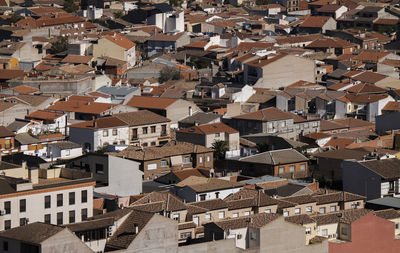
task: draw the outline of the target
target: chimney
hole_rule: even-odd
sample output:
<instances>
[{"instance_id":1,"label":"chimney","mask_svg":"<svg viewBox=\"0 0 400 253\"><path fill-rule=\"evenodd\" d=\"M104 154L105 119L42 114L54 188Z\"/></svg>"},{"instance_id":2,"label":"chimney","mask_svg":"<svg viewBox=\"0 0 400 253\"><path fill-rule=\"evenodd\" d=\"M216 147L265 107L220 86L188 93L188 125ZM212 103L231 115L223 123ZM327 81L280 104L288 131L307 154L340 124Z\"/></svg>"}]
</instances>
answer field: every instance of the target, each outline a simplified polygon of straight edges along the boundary
<instances>
[{"instance_id":1,"label":"chimney","mask_svg":"<svg viewBox=\"0 0 400 253\"><path fill-rule=\"evenodd\" d=\"M24 171L24 179L28 179L29 178L29 174L28 170L27 163L26 161L23 161L21 166L23 171Z\"/></svg>"},{"instance_id":2,"label":"chimney","mask_svg":"<svg viewBox=\"0 0 400 253\"><path fill-rule=\"evenodd\" d=\"M39 174L39 170L36 168L33 168L29 169L29 181L33 184L38 184Z\"/></svg>"},{"instance_id":3,"label":"chimney","mask_svg":"<svg viewBox=\"0 0 400 253\"><path fill-rule=\"evenodd\" d=\"M189 116L192 116L193 112L192 108L193 107L189 106Z\"/></svg>"},{"instance_id":4,"label":"chimney","mask_svg":"<svg viewBox=\"0 0 400 253\"><path fill-rule=\"evenodd\" d=\"M139 231L138 226L137 224L134 224L135 234L138 234Z\"/></svg>"}]
</instances>

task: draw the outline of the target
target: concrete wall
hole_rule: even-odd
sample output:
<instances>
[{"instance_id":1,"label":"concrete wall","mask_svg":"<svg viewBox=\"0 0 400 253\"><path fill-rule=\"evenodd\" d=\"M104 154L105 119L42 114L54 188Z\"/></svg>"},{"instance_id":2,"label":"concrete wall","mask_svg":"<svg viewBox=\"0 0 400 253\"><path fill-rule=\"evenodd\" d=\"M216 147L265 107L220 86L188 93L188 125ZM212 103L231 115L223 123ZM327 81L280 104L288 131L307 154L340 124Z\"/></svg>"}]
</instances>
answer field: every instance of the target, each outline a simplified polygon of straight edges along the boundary
<instances>
[{"instance_id":1,"label":"concrete wall","mask_svg":"<svg viewBox=\"0 0 400 253\"><path fill-rule=\"evenodd\" d=\"M171 121L171 128L177 128L178 126L178 121L183 119L189 116L189 107L193 108L192 109L192 115L196 113L197 112L202 112L202 111L197 105L192 102L186 101L187 100L178 99L178 100L169 106L167 108L167 112L166 117L170 119Z\"/></svg>"},{"instance_id":2,"label":"concrete wall","mask_svg":"<svg viewBox=\"0 0 400 253\"><path fill-rule=\"evenodd\" d=\"M344 191L361 195L366 196L367 200L379 198L381 197L381 177L370 170L361 165L360 163L352 161L343 161L342 165L343 173L343 189Z\"/></svg>"},{"instance_id":3,"label":"concrete wall","mask_svg":"<svg viewBox=\"0 0 400 253\"><path fill-rule=\"evenodd\" d=\"M299 80L303 80L311 82L315 82L315 65L314 61L307 59L290 55L288 55L263 67L262 68L262 78L258 80L254 86L260 88L270 88L277 89L281 87L285 87Z\"/></svg>"},{"instance_id":4,"label":"concrete wall","mask_svg":"<svg viewBox=\"0 0 400 253\"><path fill-rule=\"evenodd\" d=\"M305 228L285 221L283 217L280 217L260 229L260 253L268 253L272 252L287 253L327 253L328 249L327 240L321 243L306 245L305 236Z\"/></svg>"},{"instance_id":5,"label":"concrete wall","mask_svg":"<svg viewBox=\"0 0 400 253\"><path fill-rule=\"evenodd\" d=\"M147 253L159 252L166 253L176 253L178 250L178 233L170 231L178 231L178 223L172 219L168 218L155 214L146 225L139 233L133 241L125 252L128 253L134 252Z\"/></svg>"},{"instance_id":6,"label":"concrete wall","mask_svg":"<svg viewBox=\"0 0 400 253\"><path fill-rule=\"evenodd\" d=\"M178 248L178 253L202 253L206 252L211 253L228 253L241 252L240 250L236 248L235 243L235 239L228 239L226 240L220 240L201 243L184 246Z\"/></svg>"}]
</instances>

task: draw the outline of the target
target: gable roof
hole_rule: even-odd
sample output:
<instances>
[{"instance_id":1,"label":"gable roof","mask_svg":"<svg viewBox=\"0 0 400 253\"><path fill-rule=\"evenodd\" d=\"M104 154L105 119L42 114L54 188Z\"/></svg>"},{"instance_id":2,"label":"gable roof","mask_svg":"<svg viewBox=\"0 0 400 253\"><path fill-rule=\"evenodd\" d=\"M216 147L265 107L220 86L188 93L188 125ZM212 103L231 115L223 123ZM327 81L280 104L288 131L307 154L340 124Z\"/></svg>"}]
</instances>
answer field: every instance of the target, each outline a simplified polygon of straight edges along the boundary
<instances>
[{"instance_id":1,"label":"gable roof","mask_svg":"<svg viewBox=\"0 0 400 253\"><path fill-rule=\"evenodd\" d=\"M359 162L361 165L367 168L381 176L382 178L389 179L395 179L400 178L400 160L396 159L397 158L393 158L391 159L375 160Z\"/></svg>"},{"instance_id":2,"label":"gable roof","mask_svg":"<svg viewBox=\"0 0 400 253\"><path fill-rule=\"evenodd\" d=\"M322 28L331 17L323 16L309 16L304 22L300 24L300 27L305 27L318 28Z\"/></svg>"},{"instance_id":3,"label":"gable roof","mask_svg":"<svg viewBox=\"0 0 400 253\"><path fill-rule=\"evenodd\" d=\"M47 224L39 222L28 224L24 226L16 227L12 229L3 231L0 233L0 237L5 238L36 244L40 244L44 241L65 229L65 228L59 226Z\"/></svg>"},{"instance_id":4,"label":"gable roof","mask_svg":"<svg viewBox=\"0 0 400 253\"><path fill-rule=\"evenodd\" d=\"M128 101L127 105L130 106L138 108L159 109L165 109L169 106L171 105L179 99L159 98L159 97L139 96L135 96L129 101Z\"/></svg>"},{"instance_id":5,"label":"gable roof","mask_svg":"<svg viewBox=\"0 0 400 253\"><path fill-rule=\"evenodd\" d=\"M187 178L176 185L178 187L182 187L186 186L192 189L197 193L206 192L224 189L236 188L240 188L245 184L238 182L231 182L226 180L215 178L200 178L203 180L199 180L195 182L193 182L192 178L197 178L199 177L192 176L188 178ZM191 182L188 185L187 182Z\"/></svg>"},{"instance_id":6,"label":"gable roof","mask_svg":"<svg viewBox=\"0 0 400 253\"><path fill-rule=\"evenodd\" d=\"M248 216L243 217L226 219L221 221L215 222L214 223L215 225L219 227L223 230L235 229L244 228L248 226L255 228L260 228L280 217L280 215L279 214L271 213L258 213L260 214L255 214ZM204 225L207 226L207 224Z\"/></svg>"},{"instance_id":7,"label":"gable roof","mask_svg":"<svg viewBox=\"0 0 400 253\"><path fill-rule=\"evenodd\" d=\"M15 134L11 131L6 128L7 127L1 126L0 127L0 136L1 138L6 137L15 136Z\"/></svg>"},{"instance_id":8,"label":"gable roof","mask_svg":"<svg viewBox=\"0 0 400 253\"><path fill-rule=\"evenodd\" d=\"M137 45L135 43L129 40L125 37L121 35L117 34L113 34L115 35L106 35L104 38L110 41L127 50L131 49L132 48Z\"/></svg>"},{"instance_id":9,"label":"gable roof","mask_svg":"<svg viewBox=\"0 0 400 253\"><path fill-rule=\"evenodd\" d=\"M293 117L290 113L286 112L284 112L274 107L269 107L258 111L245 114L233 117L231 118L236 119L252 120L263 121L273 121L293 118Z\"/></svg>"},{"instance_id":10,"label":"gable roof","mask_svg":"<svg viewBox=\"0 0 400 253\"><path fill-rule=\"evenodd\" d=\"M283 149L279 150L269 151L250 156L238 159L241 162L256 163L272 165L287 164L292 163L303 162L308 161L308 158L303 155L296 150L294 149Z\"/></svg>"},{"instance_id":11,"label":"gable roof","mask_svg":"<svg viewBox=\"0 0 400 253\"><path fill-rule=\"evenodd\" d=\"M213 124L208 124L196 126L191 127L177 131L177 132L184 133L193 134L206 135L218 133L230 133L228 134L238 133L238 131L222 123L211 123Z\"/></svg>"}]
</instances>

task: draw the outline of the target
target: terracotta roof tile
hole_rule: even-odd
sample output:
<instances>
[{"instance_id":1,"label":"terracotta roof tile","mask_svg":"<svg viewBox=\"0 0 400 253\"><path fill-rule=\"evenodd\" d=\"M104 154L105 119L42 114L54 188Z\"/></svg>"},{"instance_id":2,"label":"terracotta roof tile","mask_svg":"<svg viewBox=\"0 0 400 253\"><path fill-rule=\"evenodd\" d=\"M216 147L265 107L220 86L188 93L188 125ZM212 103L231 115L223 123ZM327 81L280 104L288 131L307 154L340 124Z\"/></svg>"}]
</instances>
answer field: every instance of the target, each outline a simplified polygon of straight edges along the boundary
<instances>
[{"instance_id":1,"label":"terracotta roof tile","mask_svg":"<svg viewBox=\"0 0 400 253\"><path fill-rule=\"evenodd\" d=\"M309 16L304 22L300 24L300 27L305 27L318 28L322 28L331 17L321 16Z\"/></svg>"},{"instance_id":2,"label":"terracotta roof tile","mask_svg":"<svg viewBox=\"0 0 400 253\"><path fill-rule=\"evenodd\" d=\"M121 47L125 48L127 50L131 49L133 47L137 45L133 42L129 40L123 36L118 34L113 34L115 35L106 35L105 38Z\"/></svg>"},{"instance_id":3,"label":"terracotta roof tile","mask_svg":"<svg viewBox=\"0 0 400 253\"><path fill-rule=\"evenodd\" d=\"M61 113L53 112L41 110L38 110L26 116L26 118L38 119L45 120L54 120L58 118L63 116L65 114Z\"/></svg>"},{"instance_id":4,"label":"terracotta roof tile","mask_svg":"<svg viewBox=\"0 0 400 253\"><path fill-rule=\"evenodd\" d=\"M135 96L129 101L128 101L127 105L134 107L140 108L157 109L165 109L172 104L177 101L177 99L161 98L156 97L140 96Z\"/></svg>"},{"instance_id":5,"label":"terracotta roof tile","mask_svg":"<svg viewBox=\"0 0 400 253\"><path fill-rule=\"evenodd\" d=\"M40 91L39 89L29 86L25 85L21 85L17 86L11 89L14 91L19 93L20 94L29 94L34 93Z\"/></svg>"},{"instance_id":6,"label":"terracotta roof tile","mask_svg":"<svg viewBox=\"0 0 400 253\"><path fill-rule=\"evenodd\" d=\"M183 133L195 134L206 135L218 133L230 133L228 134L238 133L238 131L222 123L215 123L211 124L208 124L196 126L195 126L177 131Z\"/></svg>"},{"instance_id":7,"label":"terracotta roof tile","mask_svg":"<svg viewBox=\"0 0 400 253\"><path fill-rule=\"evenodd\" d=\"M252 120L263 121L272 121L277 120L288 119L293 118L292 114L285 112L282 111L274 107L270 107L258 111L246 114L233 117L231 118L236 119Z\"/></svg>"}]
</instances>

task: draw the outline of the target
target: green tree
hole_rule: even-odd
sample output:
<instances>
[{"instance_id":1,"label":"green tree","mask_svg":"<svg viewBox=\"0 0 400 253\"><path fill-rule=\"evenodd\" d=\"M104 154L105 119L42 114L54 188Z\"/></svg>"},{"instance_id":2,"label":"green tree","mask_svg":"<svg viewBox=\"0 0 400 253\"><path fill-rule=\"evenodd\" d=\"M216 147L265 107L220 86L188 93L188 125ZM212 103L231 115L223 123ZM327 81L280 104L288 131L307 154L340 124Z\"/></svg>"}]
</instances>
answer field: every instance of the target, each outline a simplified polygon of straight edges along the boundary
<instances>
[{"instance_id":1,"label":"green tree","mask_svg":"<svg viewBox=\"0 0 400 253\"><path fill-rule=\"evenodd\" d=\"M14 12L11 16L11 23L16 23L24 18L20 15Z\"/></svg>"},{"instance_id":2,"label":"green tree","mask_svg":"<svg viewBox=\"0 0 400 253\"><path fill-rule=\"evenodd\" d=\"M69 13L74 13L78 10L78 6L76 4L75 6L74 0L65 0L64 4L64 8L63 9Z\"/></svg>"},{"instance_id":3,"label":"green tree","mask_svg":"<svg viewBox=\"0 0 400 253\"><path fill-rule=\"evenodd\" d=\"M53 43L51 48L52 52L56 54L57 53L63 52L67 50L68 48L68 38L66 37L59 37L57 41Z\"/></svg>"},{"instance_id":4,"label":"green tree","mask_svg":"<svg viewBox=\"0 0 400 253\"><path fill-rule=\"evenodd\" d=\"M117 19L119 19L123 17L124 15L125 14L121 11L118 11L114 13L114 17Z\"/></svg>"},{"instance_id":5,"label":"green tree","mask_svg":"<svg viewBox=\"0 0 400 253\"><path fill-rule=\"evenodd\" d=\"M268 141L264 141L264 142L259 143L255 146L257 147L257 151L261 153L264 152L269 151L269 143Z\"/></svg>"},{"instance_id":6,"label":"green tree","mask_svg":"<svg viewBox=\"0 0 400 253\"><path fill-rule=\"evenodd\" d=\"M225 157L225 152L229 150L228 145L229 144L225 141L219 140L215 140L212 146L214 150L214 159L217 160L223 160Z\"/></svg>"},{"instance_id":7,"label":"green tree","mask_svg":"<svg viewBox=\"0 0 400 253\"><path fill-rule=\"evenodd\" d=\"M175 68L166 66L160 71L160 75L159 80L161 83L170 80L179 80L181 76L180 75L179 71Z\"/></svg>"}]
</instances>

